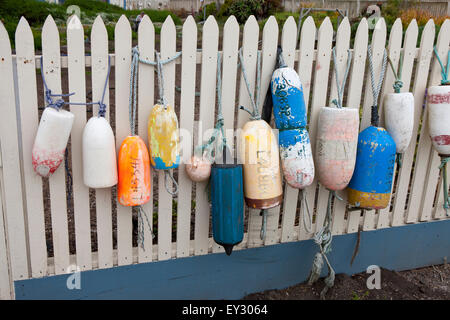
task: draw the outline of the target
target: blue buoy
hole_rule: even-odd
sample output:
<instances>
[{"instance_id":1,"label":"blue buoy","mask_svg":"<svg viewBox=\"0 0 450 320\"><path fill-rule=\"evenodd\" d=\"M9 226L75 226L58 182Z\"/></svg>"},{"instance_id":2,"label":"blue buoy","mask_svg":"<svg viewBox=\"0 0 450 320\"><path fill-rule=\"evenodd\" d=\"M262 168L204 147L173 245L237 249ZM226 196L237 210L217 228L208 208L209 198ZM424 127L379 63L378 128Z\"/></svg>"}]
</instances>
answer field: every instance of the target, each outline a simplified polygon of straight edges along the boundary
<instances>
[{"instance_id":1,"label":"blue buoy","mask_svg":"<svg viewBox=\"0 0 450 320\"><path fill-rule=\"evenodd\" d=\"M214 241L218 244L223 246L227 255L232 253L233 246L238 244L243 240L244 232L244 204L243 181L243 176L242 165L237 163L236 159L231 163L227 163L224 150L224 159L223 164L213 163L211 171L211 191L212 213L212 228Z\"/></svg>"},{"instance_id":2,"label":"blue buoy","mask_svg":"<svg viewBox=\"0 0 450 320\"><path fill-rule=\"evenodd\" d=\"M396 150L396 145L394 141L387 131L383 128L374 126L370 126L359 134L355 169L351 180L349 184L348 200L350 205L361 208L376 209L382 209L388 206L390 198L393 178Z\"/></svg>"}]
</instances>

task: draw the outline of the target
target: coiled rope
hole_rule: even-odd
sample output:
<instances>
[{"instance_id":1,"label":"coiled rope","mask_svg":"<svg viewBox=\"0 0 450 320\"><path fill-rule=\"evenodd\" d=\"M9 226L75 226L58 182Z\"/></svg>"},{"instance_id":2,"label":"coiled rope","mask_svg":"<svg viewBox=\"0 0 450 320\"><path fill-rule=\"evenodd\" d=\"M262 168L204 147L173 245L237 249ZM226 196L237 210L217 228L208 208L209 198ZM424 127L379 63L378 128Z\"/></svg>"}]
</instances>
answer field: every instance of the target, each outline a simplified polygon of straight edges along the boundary
<instances>
[{"instance_id":1,"label":"coiled rope","mask_svg":"<svg viewBox=\"0 0 450 320\"><path fill-rule=\"evenodd\" d=\"M322 270L324 258L329 270L328 276L324 279L325 285L324 289L321 291L320 295L321 299L325 299L325 296L329 288L333 287L335 278L335 272L330 262L326 255L331 252L332 234L331 230L332 222L332 212L331 207L333 196L342 201L342 199L337 195L335 191L330 191L329 193L326 216L325 218L323 227L314 235L314 239L315 243L319 246L320 252L316 253L313 262L312 268L308 282L311 285L319 279Z\"/></svg>"},{"instance_id":2,"label":"coiled rope","mask_svg":"<svg viewBox=\"0 0 450 320\"><path fill-rule=\"evenodd\" d=\"M333 99L332 102L337 108L342 108L343 106L343 97L345 86L348 76L349 70L350 70L352 54L351 50L348 50L347 64L346 67L343 80L342 81L342 85L339 84L339 76L337 66L336 51L336 47L333 47L332 52L333 61L335 74L336 84L337 91L338 97L337 99Z\"/></svg>"},{"instance_id":3,"label":"coiled rope","mask_svg":"<svg viewBox=\"0 0 450 320\"><path fill-rule=\"evenodd\" d=\"M373 98L373 104L371 108L371 125L377 127L379 123L378 104L378 97L381 90L382 85L384 78L387 62L387 51L385 48L384 50L382 66L377 86L375 83L375 77L373 67L373 63L372 48L370 44L368 47L368 56L371 82Z\"/></svg>"},{"instance_id":4,"label":"coiled rope","mask_svg":"<svg viewBox=\"0 0 450 320\"><path fill-rule=\"evenodd\" d=\"M441 157L441 163L439 168L442 172L444 201L443 207L445 210L447 216L450 216L449 210L450 208L450 198L448 194L447 168L447 164L450 160L450 157ZM449 85L450 83L449 77L450 55L450 50L448 51L447 64L445 68L438 53L436 47L434 47L434 53L440 65L441 69L441 77L442 75L441 85Z\"/></svg>"},{"instance_id":5,"label":"coiled rope","mask_svg":"<svg viewBox=\"0 0 450 320\"><path fill-rule=\"evenodd\" d=\"M135 135L136 106L137 96L137 82L139 62L149 65L158 67L156 69L158 81L159 97L159 104L163 105L164 109L167 110L168 103L164 93L164 81L163 66L176 60L181 55L181 51L176 53L175 55L165 60L161 60L160 52L155 51L155 61L151 61L141 58L140 55L138 46L132 47L132 63L131 67L130 90L130 95L129 99L130 103L130 110L129 114L130 120L130 126L132 135ZM178 192L178 185L173 176L173 173L169 170L164 170L165 176L165 188L170 195L175 196ZM174 186L173 190L169 189L168 182L170 178Z\"/></svg>"}]
</instances>

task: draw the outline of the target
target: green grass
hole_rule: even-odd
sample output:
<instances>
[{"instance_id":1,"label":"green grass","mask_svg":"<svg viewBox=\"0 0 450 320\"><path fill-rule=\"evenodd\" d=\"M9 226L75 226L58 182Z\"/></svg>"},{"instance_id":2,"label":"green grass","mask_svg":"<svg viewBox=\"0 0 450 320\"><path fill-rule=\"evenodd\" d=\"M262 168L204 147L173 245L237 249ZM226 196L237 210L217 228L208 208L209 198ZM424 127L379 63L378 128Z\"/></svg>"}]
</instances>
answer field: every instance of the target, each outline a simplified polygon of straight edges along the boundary
<instances>
[{"instance_id":1,"label":"green grass","mask_svg":"<svg viewBox=\"0 0 450 320\"><path fill-rule=\"evenodd\" d=\"M52 15L58 26L65 26L69 14L66 13L69 6L76 5L80 8L80 16L81 22L85 25L91 26L97 16L101 16L107 29L109 41L114 39L114 25L119 19L121 15L125 15L133 26L133 24L136 16L143 10L149 17L152 22L163 23L168 16L170 15L177 26L182 24L181 19L172 12L165 10L152 10L148 9L142 10L124 10L123 8L99 1L93 0L67 0L61 5L48 3L44 1L28 0L0 0L0 18L6 29L10 38L12 47L14 48L15 31L20 18L24 16L32 28L35 39L35 44L37 49L41 49L41 29L48 15ZM133 40L138 36L133 31ZM65 39L65 34L61 34L61 40ZM90 31L90 26L89 28L84 31ZM160 27L156 32L160 32Z\"/></svg>"}]
</instances>

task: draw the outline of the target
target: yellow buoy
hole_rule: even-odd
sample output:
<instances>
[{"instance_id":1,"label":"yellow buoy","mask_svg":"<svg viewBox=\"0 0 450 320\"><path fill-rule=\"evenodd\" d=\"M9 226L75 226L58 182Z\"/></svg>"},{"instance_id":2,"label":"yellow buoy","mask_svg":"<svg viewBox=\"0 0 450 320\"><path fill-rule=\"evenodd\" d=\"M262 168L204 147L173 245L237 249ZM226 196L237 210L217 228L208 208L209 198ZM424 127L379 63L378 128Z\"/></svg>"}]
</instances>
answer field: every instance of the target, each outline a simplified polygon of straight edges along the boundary
<instances>
[{"instance_id":1,"label":"yellow buoy","mask_svg":"<svg viewBox=\"0 0 450 320\"><path fill-rule=\"evenodd\" d=\"M176 115L172 106L168 105L165 109L164 105L156 104L152 109L148 122L148 136L151 161L152 166L156 169L159 170L173 169L178 167L180 161L179 148L179 135L178 120Z\"/></svg>"}]
</instances>

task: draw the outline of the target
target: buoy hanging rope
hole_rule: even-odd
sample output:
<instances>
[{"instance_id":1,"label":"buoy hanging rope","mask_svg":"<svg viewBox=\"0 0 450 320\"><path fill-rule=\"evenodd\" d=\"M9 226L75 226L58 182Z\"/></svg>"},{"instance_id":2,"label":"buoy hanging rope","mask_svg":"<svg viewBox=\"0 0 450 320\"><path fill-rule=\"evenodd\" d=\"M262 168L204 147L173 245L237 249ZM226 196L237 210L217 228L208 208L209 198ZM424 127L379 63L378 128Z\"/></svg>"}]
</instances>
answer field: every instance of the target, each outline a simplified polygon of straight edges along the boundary
<instances>
[{"instance_id":1,"label":"buoy hanging rope","mask_svg":"<svg viewBox=\"0 0 450 320\"><path fill-rule=\"evenodd\" d=\"M251 120L261 120L261 115L258 109L260 95L261 77L261 51L258 50L257 55L257 69L256 82L255 95L252 94L245 67L241 48L239 51L239 57L240 65L248 94L252 105L252 110L247 109L243 106L240 106L240 109L245 111L249 113ZM259 212L262 217L262 224L260 232L260 236L261 240L265 240L267 225L267 219L268 209L263 209ZM282 63L284 64L284 60Z\"/></svg>"},{"instance_id":2,"label":"buoy hanging rope","mask_svg":"<svg viewBox=\"0 0 450 320\"><path fill-rule=\"evenodd\" d=\"M156 67L158 81L159 97L159 102L167 111L168 102L165 97L164 90L164 80L163 65L170 63L174 61L181 56L182 52L178 52L173 56L165 60L161 60L161 56L159 52L155 51L155 61L151 61L144 59L140 57L138 45L132 48L132 72L134 65L135 80L131 79L130 82L134 80L134 86L136 87L138 67L139 62ZM165 187L168 193L173 196L177 195L178 191L178 185L172 174L169 170L164 170L165 176ZM135 120L136 116L136 111L132 114L130 111L130 125L134 125ZM174 186L173 190L169 189L168 182L170 178ZM136 98L136 92L133 98L134 109L135 111ZM132 98L130 94L130 106Z\"/></svg>"},{"instance_id":3,"label":"buoy hanging rope","mask_svg":"<svg viewBox=\"0 0 450 320\"><path fill-rule=\"evenodd\" d=\"M305 228L305 230L309 233L313 232L312 231L312 217L309 208L307 200L307 196L306 191L304 188L302 191L301 189L302 197L302 205L303 217L303 221Z\"/></svg>"},{"instance_id":4,"label":"buoy hanging rope","mask_svg":"<svg viewBox=\"0 0 450 320\"><path fill-rule=\"evenodd\" d=\"M333 47L332 52L333 60L335 75L336 82L336 86L338 97L337 99L333 99L332 102L338 108L342 108L343 106L343 100L344 90L351 64L352 53L351 50L348 50L348 54L346 70L345 69L344 77L342 81L342 85L339 84L339 76L337 68L336 53L336 47Z\"/></svg>"},{"instance_id":5,"label":"buoy hanging rope","mask_svg":"<svg viewBox=\"0 0 450 320\"><path fill-rule=\"evenodd\" d=\"M326 255L331 252L332 234L331 228L332 224L332 212L331 207L333 196L342 201L342 199L337 195L335 191L330 191L329 194L326 215L323 227L314 235L314 239L315 243L319 246L320 252L316 253L313 262L312 268L308 282L310 284L312 284L318 280L320 276L323 265L324 258L329 270L328 276L324 280L326 286L324 288L319 295L323 300L329 288L333 287L335 278L335 272L330 263Z\"/></svg>"},{"instance_id":6,"label":"buoy hanging rope","mask_svg":"<svg viewBox=\"0 0 450 320\"><path fill-rule=\"evenodd\" d=\"M439 168L442 172L443 180L443 189L444 201L443 208L445 209L447 216L450 216L449 210L450 208L450 198L448 194L447 168L447 164L450 160L450 157L441 157L441 163ZM450 57L450 50L448 51L447 64L445 68L440 57L437 51L436 47L434 47L434 53L440 65L441 69L441 75L442 79L441 81L441 85L449 85L450 83L449 75Z\"/></svg>"},{"instance_id":7,"label":"buoy hanging rope","mask_svg":"<svg viewBox=\"0 0 450 320\"><path fill-rule=\"evenodd\" d=\"M51 89L49 89L47 84L45 78L43 70L43 58L42 55L40 61L41 69L41 75L45 91L45 97L46 107L51 107L57 110L61 109L65 105L77 105L82 106L95 105L99 105L99 116L104 117L106 112L106 104L104 103L104 99L109 79L110 73L110 57L108 54L108 68L107 75L105 81L101 100L94 102L80 103L82 102L67 102L61 98L68 97L76 94L74 92L66 94L56 94L52 93ZM60 99L53 100L56 97L60 97Z\"/></svg>"},{"instance_id":8,"label":"buoy hanging rope","mask_svg":"<svg viewBox=\"0 0 450 320\"><path fill-rule=\"evenodd\" d=\"M441 69L441 76L442 78L441 83L442 85L446 85L450 84L449 74L450 58L450 50L448 51L447 64L445 68L444 66L439 55L435 46L434 45L433 51L434 49L434 53L440 65Z\"/></svg>"},{"instance_id":9,"label":"buoy hanging rope","mask_svg":"<svg viewBox=\"0 0 450 320\"><path fill-rule=\"evenodd\" d=\"M244 63L243 64L242 47L239 51L239 58L243 76L246 87L252 106L253 110L248 109L243 106L240 106L240 109L248 112L251 116L251 120L257 120L261 119L261 115L258 109L259 99L260 94L261 72L261 53L258 49L257 58L257 76L256 89L255 96L252 94L249 81L248 80L246 71Z\"/></svg>"},{"instance_id":10,"label":"buoy hanging rope","mask_svg":"<svg viewBox=\"0 0 450 320\"><path fill-rule=\"evenodd\" d=\"M218 111L217 120L214 129L213 133L208 141L204 144L197 147L203 153L207 153L209 160L213 163L217 154L216 154L215 150L223 151L224 148L226 148L227 144L226 138L224 130L224 120L222 112L222 81L221 70L222 66L221 59L222 57L219 51L217 58L217 84L216 89L217 95ZM222 138L220 146L218 141L220 134Z\"/></svg>"},{"instance_id":11,"label":"buoy hanging rope","mask_svg":"<svg viewBox=\"0 0 450 320\"><path fill-rule=\"evenodd\" d=\"M373 98L373 104L371 108L371 125L377 127L379 123L378 104L378 97L381 90L382 85L384 78L386 68L387 60L387 52L385 48L384 50L382 66L377 86L375 83L375 77L373 67L373 63L372 48L370 44L368 47L368 55L370 74L372 90Z\"/></svg>"},{"instance_id":12,"label":"buoy hanging rope","mask_svg":"<svg viewBox=\"0 0 450 320\"><path fill-rule=\"evenodd\" d=\"M394 92L396 93L400 93L400 91L403 86L403 82L401 79L402 75L403 63L403 57L404 53L403 50L400 54L399 61L398 69L396 71L391 59L388 54L388 57L387 55L388 62L394 75L395 79L393 86ZM402 153L396 153L396 159L398 167L402 167Z\"/></svg>"},{"instance_id":13,"label":"buoy hanging rope","mask_svg":"<svg viewBox=\"0 0 450 320\"><path fill-rule=\"evenodd\" d=\"M129 113L130 131L132 136L135 136L135 129L136 117L137 107L136 109L137 101L137 81L138 75L139 53L136 46L132 50L132 60L131 67L130 84L129 107ZM144 233L144 228L143 217L145 217L149 229L151 233L152 239L155 237L146 212L141 205L136 206L139 220L140 222L138 233L138 242L142 249L145 250L144 241L145 240Z\"/></svg>"},{"instance_id":14,"label":"buoy hanging rope","mask_svg":"<svg viewBox=\"0 0 450 320\"><path fill-rule=\"evenodd\" d=\"M401 79L402 75L403 61L403 57L404 53L403 50L400 54L399 61L399 65L397 70L396 71L392 61L389 56L387 58L392 71L395 77L395 80L393 86L395 93L400 93L401 88L403 87L403 83Z\"/></svg>"}]
</instances>

